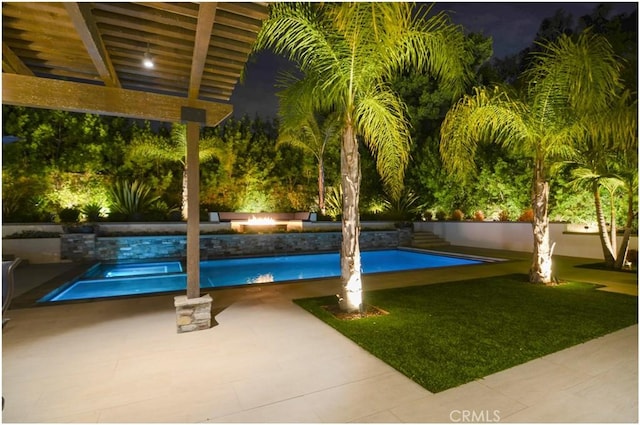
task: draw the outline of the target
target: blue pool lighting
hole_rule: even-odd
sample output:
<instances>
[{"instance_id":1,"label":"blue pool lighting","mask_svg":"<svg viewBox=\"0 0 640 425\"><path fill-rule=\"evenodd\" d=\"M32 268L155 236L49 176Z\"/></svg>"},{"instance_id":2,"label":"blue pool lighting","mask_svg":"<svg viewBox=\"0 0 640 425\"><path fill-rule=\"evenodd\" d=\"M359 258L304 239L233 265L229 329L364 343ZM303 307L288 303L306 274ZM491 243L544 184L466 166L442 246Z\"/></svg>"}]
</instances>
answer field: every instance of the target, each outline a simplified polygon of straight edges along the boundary
<instances>
[{"instance_id":1,"label":"blue pool lighting","mask_svg":"<svg viewBox=\"0 0 640 425\"><path fill-rule=\"evenodd\" d=\"M166 262L119 264L100 264L92 268L79 278L65 284L43 297L37 302L53 302L158 293L186 290L186 275L179 261ZM200 288L215 288L297 280L336 277L340 277L340 259L338 253L320 253L318 254L306 254L224 259L201 261L200 268ZM488 261L496 261L491 259L469 258L402 249L363 251L361 255L363 274L481 264Z\"/></svg>"}]
</instances>

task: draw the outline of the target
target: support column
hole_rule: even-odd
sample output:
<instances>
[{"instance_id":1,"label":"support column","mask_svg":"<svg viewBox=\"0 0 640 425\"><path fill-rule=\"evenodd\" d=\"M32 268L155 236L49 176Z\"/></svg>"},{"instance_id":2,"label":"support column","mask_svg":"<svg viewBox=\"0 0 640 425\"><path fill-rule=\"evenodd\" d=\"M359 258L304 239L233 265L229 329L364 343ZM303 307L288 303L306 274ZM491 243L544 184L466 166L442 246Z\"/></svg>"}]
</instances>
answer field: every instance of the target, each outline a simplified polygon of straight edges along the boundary
<instances>
[{"instance_id":1,"label":"support column","mask_svg":"<svg viewBox=\"0 0 640 425\"><path fill-rule=\"evenodd\" d=\"M199 283L200 275L200 266L199 203L199 135L200 127L198 123L189 121L187 124L187 153L186 157L187 179L187 206L188 210L187 225L187 299L196 298L200 296L200 287Z\"/></svg>"},{"instance_id":2,"label":"support column","mask_svg":"<svg viewBox=\"0 0 640 425\"><path fill-rule=\"evenodd\" d=\"M187 129L186 133L187 139L186 159L187 179L187 290L186 296L176 296L173 303L176 308L177 328L178 333L207 329L211 327L211 306L212 300L209 295L201 296L200 291L200 240L199 193L199 144L200 124L206 122L204 110L182 107L182 120L186 121Z\"/></svg>"}]
</instances>

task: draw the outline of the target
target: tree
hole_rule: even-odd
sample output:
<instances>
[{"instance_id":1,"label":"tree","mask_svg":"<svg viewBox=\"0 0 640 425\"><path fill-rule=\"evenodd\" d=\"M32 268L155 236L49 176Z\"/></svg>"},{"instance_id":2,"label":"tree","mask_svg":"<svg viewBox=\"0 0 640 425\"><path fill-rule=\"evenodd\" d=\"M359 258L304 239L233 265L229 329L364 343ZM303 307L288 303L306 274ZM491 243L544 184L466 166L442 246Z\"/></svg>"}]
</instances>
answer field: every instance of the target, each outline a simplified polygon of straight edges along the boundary
<instances>
[{"instance_id":1,"label":"tree","mask_svg":"<svg viewBox=\"0 0 640 425\"><path fill-rule=\"evenodd\" d=\"M140 132L133 137L132 143L128 153L132 159L153 159L162 161L177 162L181 164L183 172L182 183L182 215L186 220L187 214L187 177L186 154L186 125L182 124L174 124L169 139L150 132ZM206 137L199 140L199 158L201 162L208 160L214 157L219 158L223 158L227 152L219 139L214 137Z\"/></svg>"},{"instance_id":2,"label":"tree","mask_svg":"<svg viewBox=\"0 0 640 425\"><path fill-rule=\"evenodd\" d=\"M315 111L309 99L296 92L298 85L294 83L278 94L280 98L279 116L280 120L280 130L277 145L286 144L308 151L316 158L318 170L318 206L322 214L325 214L325 170L324 161L328 146L340 143L340 124L338 115L334 113L323 116Z\"/></svg>"},{"instance_id":3,"label":"tree","mask_svg":"<svg viewBox=\"0 0 640 425\"><path fill-rule=\"evenodd\" d=\"M507 149L531 158L533 165L532 207L534 212L533 233L533 257L529 275L530 282L552 284L552 265L551 260L553 248L550 244L548 207L549 195L549 167L555 161L569 157L573 149L572 142L581 130L581 119L606 106L617 90L620 67L606 38L585 31L574 42L569 36L563 35L555 42L544 44L544 49L536 54L524 76L528 84L528 90L519 99L513 96L504 88L474 88L474 93L463 97L447 115L441 130L441 154L445 165L456 175L465 175L472 166L478 142L496 143Z\"/></svg>"},{"instance_id":4,"label":"tree","mask_svg":"<svg viewBox=\"0 0 640 425\"><path fill-rule=\"evenodd\" d=\"M619 269L623 268L634 218L637 214L635 197L637 193L638 182L637 127L637 103L627 91L606 109L601 110L584 123L584 132L578 140L575 160L571 162L576 168L572 171L575 177L574 184L589 187L593 194L598 227L605 263L608 267ZM626 197L626 218L623 239L618 249L617 245L616 206L616 194L617 190L624 190ZM610 203L610 230L608 233L600 192L601 187L608 191Z\"/></svg>"},{"instance_id":5,"label":"tree","mask_svg":"<svg viewBox=\"0 0 640 425\"><path fill-rule=\"evenodd\" d=\"M478 192L465 185L460 185L452 181L448 173L443 169L438 150L440 126L447 112L457 100L452 92L446 89L432 76L407 72L393 79L393 87L405 102L411 123L411 137L413 142L411 148L411 161L406 170L405 185L420 197L419 204L427 205L433 208L443 208L448 211L460 208L464 211L468 211L465 205L468 199L471 203L476 203L473 198ZM476 72L471 83L481 85L480 79L484 78L482 70L493 53L492 40L481 35L472 33L465 36L467 50L472 53L468 56L468 66ZM492 166L501 158L493 155L489 158L488 165ZM500 156L499 149L492 149ZM487 168L482 166L483 172Z\"/></svg>"},{"instance_id":6,"label":"tree","mask_svg":"<svg viewBox=\"0 0 640 425\"><path fill-rule=\"evenodd\" d=\"M335 111L340 115L342 124L341 161L343 204L341 260L342 292L339 303L343 310L354 311L363 309L359 235L359 204L361 175L360 169L359 138L376 156L377 169L390 195L402 193L404 171L409 158L410 135L403 102L392 89L390 83L392 76L408 68L424 70L441 79L445 84L459 89L466 75L464 39L461 29L450 24L448 17L443 13L427 17L428 9L419 8L413 13L413 4L380 2L376 3L324 3L320 4L276 3L271 5L270 16L264 23L254 46L255 50L269 48L297 63L304 76L300 83L318 111Z\"/></svg>"}]
</instances>

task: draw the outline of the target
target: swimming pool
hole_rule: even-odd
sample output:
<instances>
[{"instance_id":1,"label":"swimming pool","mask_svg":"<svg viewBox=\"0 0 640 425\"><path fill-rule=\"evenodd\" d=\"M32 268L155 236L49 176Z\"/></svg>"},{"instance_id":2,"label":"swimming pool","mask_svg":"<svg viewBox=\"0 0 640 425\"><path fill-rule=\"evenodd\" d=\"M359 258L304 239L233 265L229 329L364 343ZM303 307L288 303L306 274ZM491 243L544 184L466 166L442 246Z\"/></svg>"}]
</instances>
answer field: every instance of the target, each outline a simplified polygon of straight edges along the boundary
<instances>
[{"instance_id":1,"label":"swimming pool","mask_svg":"<svg viewBox=\"0 0 640 425\"><path fill-rule=\"evenodd\" d=\"M37 302L53 302L148 294L186 290L186 274L181 262L177 261L122 264L97 264L80 277L65 284L43 297ZM340 261L338 253L318 253L261 257L222 259L201 261L200 270L200 288L213 288L331 277L340 277ZM434 268L479 264L495 260L455 256L405 249L366 251L361 252L363 274Z\"/></svg>"}]
</instances>

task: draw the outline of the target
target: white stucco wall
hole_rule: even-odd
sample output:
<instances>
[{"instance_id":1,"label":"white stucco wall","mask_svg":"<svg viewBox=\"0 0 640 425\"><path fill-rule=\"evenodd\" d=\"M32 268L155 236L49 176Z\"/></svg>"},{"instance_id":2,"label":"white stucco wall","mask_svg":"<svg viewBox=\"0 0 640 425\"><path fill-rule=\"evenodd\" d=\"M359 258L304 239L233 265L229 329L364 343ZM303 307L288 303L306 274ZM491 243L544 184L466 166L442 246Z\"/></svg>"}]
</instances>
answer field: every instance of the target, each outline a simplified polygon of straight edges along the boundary
<instances>
[{"instance_id":1,"label":"white stucco wall","mask_svg":"<svg viewBox=\"0 0 640 425\"><path fill-rule=\"evenodd\" d=\"M17 258L20 258L34 264L53 263L57 263L61 262L60 255L61 251L60 246L60 238L40 238L36 239L2 239L2 255L12 255Z\"/></svg>"},{"instance_id":2,"label":"white stucco wall","mask_svg":"<svg viewBox=\"0 0 640 425\"><path fill-rule=\"evenodd\" d=\"M430 231L454 245L528 252L533 252L533 236L531 223L513 222L480 222L430 221L432 222L414 222L414 231ZM551 243L556 243L554 254L558 255L599 259L603 259L602 249L599 237L594 233L576 233L566 232L567 225L563 223L550 223L550 235ZM630 239L630 249L638 249L637 234ZM619 243L622 238L618 237Z\"/></svg>"}]
</instances>

